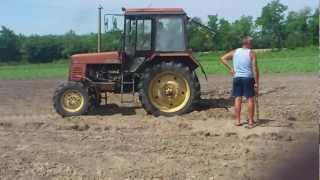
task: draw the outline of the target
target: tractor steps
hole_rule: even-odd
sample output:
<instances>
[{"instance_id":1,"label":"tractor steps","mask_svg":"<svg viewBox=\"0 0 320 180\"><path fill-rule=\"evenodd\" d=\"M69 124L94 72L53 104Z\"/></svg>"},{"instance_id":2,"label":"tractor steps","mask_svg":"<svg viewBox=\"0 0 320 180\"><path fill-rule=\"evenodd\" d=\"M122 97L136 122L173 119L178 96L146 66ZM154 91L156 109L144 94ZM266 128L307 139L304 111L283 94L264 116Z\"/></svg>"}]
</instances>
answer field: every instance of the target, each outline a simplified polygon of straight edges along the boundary
<instances>
[{"instance_id":1,"label":"tractor steps","mask_svg":"<svg viewBox=\"0 0 320 180\"><path fill-rule=\"evenodd\" d=\"M133 81L124 81L124 77L122 74L121 79L121 86L120 97L120 101L122 105L126 104L128 105L132 105L136 102L135 93L135 81L133 77L132 80ZM129 93L124 93L124 86L126 85L131 85L132 89L131 87L131 92ZM124 94L132 94L131 99L128 100L124 98Z\"/></svg>"}]
</instances>

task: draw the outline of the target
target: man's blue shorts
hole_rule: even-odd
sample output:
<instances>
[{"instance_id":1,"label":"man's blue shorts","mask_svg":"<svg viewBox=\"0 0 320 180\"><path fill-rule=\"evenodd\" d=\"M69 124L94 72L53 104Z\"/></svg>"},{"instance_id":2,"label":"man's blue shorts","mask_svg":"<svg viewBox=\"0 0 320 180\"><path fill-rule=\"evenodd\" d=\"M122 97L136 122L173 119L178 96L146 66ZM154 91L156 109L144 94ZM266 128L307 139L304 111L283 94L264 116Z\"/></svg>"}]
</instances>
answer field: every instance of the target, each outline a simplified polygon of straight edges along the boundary
<instances>
[{"instance_id":1,"label":"man's blue shorts","mask_svg":"<svg viewBox=\"0 0 320 180\"><path fill-rule=\"evenodd\" d=\"M244 77L237 77L233 78L233 85L232 96L235 97L241 97L243 96L247 98L256 96L255 95L254 84L255 83L254 78Z\"/></svg>"}]
</instances>

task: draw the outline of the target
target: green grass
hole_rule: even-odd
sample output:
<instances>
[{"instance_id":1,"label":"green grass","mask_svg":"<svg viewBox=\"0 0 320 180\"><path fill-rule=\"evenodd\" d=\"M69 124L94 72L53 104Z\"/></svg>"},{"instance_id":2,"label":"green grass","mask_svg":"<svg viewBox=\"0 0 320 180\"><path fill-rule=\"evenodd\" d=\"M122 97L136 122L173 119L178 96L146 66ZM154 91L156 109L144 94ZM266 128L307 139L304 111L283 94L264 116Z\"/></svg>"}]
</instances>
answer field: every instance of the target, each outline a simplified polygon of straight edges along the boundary
<instances>
[{"instance_id":1,"label":"green grass","mask_svg":"<svg viewBox=\"0 0 320 180\"><path fill-rule=\"evenodd\" d=\"M259 70L262 74L267 73L306 73L317 72L319 69L319 49L314 47L310 48L304 48L292 50L273 51L265 52L257 52ZM226 74L228 73L224 67L220 62L219 59L223 52L219 52L217 53L197 53L196 56L200 61L204 68L207 74ZM229 63L232 64L232 62Z\"/></svg>"},{"instance_id":2,"label":"green grass","mask_svg":"<svg viewBox=\"0 0 320 180\"><path fill-rule=\"evenodd\" d=\"M0 66L0 79L3 80L28 80L49 79L63 79L67 78L68 72L68 64L67 62L65 63L58 63L40 64L36 64L14 65L4 65Z\"/></svg>"},{"instance_id":3,"label":"green grass","mask_svg":"<svg viewBox=\"0 0 320 180\"><path fill-rule=\"evenodd\" d=\"M314 47L310 48L304 48L293 50L286 50L270 52L261 52L257 54L259 67L261 73L316 73L319 69L319 49ZM34 64L12 65L0 65L0 80L24 80L35 79L33 80L42 79L66 79L68 74L68 60L64 60L57 63L41 64ZM212 52L208 53L196 53L195 56L199 59L207 74L227 74L227 71L219 61L219 57L224 53L222 52Z\"/></svg>"}]
</instances>

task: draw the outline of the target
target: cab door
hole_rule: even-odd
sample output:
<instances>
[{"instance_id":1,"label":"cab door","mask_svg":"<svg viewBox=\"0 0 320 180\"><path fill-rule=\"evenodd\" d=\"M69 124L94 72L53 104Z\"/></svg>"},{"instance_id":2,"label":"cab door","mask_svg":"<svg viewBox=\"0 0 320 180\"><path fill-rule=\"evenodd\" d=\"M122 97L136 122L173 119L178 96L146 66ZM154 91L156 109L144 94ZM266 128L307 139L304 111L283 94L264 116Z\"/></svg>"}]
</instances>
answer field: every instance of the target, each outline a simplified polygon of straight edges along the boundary
<instances>
[{"instance_id":1,"label":"cab door","mask_svg":"<svg viewBox=\"0 0 320 180\"><path fill-rule=\"evenodd\" d=\"M124 70L130 72L135 72L140 65L151 55L153 45L152 42L152 19L150 18L137 18L135 17L134 19L128 18L126 18L125 46L124 51L125 51L125 55Z\"/></svg>"}]
</instances>

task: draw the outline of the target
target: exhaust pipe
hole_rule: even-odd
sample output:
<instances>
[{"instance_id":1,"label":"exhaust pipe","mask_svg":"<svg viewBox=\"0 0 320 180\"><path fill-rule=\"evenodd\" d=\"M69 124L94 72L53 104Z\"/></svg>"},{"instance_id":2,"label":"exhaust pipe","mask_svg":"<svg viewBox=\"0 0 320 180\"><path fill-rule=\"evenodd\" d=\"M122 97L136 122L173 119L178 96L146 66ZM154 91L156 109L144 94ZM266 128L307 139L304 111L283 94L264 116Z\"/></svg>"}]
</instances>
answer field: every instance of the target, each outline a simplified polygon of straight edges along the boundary
<instances>
[{"instance_id":1,"label":"exhaust pipe","mask_svg":"<svg viewBox=\"0 0 320 180\"><path fill-rule=\"evenodd\" d=\"M97 52L100 53L101 51L101 14L103 7L100 5L99 4L98 11L98 37L97 48Z\"/></svg>"}]
</instances>

